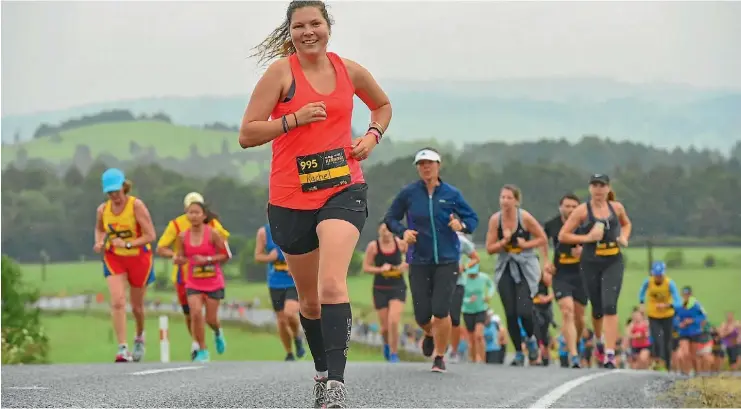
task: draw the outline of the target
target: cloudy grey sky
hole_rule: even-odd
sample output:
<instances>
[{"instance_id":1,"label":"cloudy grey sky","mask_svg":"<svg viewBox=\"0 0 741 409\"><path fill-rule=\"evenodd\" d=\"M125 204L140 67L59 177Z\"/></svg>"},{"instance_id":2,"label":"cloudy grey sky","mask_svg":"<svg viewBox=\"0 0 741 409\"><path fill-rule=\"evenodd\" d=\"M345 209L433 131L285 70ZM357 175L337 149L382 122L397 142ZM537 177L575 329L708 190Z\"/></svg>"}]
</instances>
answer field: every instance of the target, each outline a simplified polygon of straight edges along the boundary
<instances>
[{"instance_id":1,"label":"cloudy grey sky","mask_svg":"<svg viewBox=\"0 0 741 409\"><path fill-rule=\"evenodd\" d=\"M741 33L741 2L730 2L459 2L379 2L329 1L336 24L329 48L368 67L377 78L416 79L496 79L517 77L598 76L633 82L674 82L706 87L741 87L741 54L738 50ZM82 104L140 97L247 94L260 73L253 60L246 58L253 47L281 21L287 1L253 2L2 2L2 109L4 115L65 108Z\"/></svg>"}]
</instances>

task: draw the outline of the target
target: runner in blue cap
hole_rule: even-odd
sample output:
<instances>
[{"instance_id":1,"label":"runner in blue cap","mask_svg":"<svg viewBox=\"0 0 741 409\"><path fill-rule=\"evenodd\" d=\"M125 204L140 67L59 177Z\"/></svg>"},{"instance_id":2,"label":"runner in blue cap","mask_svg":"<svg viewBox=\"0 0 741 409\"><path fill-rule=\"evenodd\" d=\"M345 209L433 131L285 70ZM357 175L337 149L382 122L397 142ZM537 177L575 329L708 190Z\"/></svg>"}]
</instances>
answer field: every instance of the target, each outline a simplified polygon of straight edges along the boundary
<instances>
[{"instance_id":1,"label":"runner in blue cap","mask_svg":"<svg viewBox=\"0 0 741 409\"><path fill-rule=\"evenodd\" d=\"M639 291L639 302L643 305L649 321L650 333L653 340L652 351L653 358L663 360L667 370L671 370L672 333L675 308L681 304L682 300L675 282L665 275L666 266L663 261L654 261L651 267L651 277L646 278Z\"/></svg>"},{"instance_id":2,"label":"runner in blue cap","mask_svg":"<svg viewBox=\"0 0 741 409\"><path fill-rule=\"evenodd\" d=\"M108 196L108 200L97 207L94 252L103 253L103 271L110 291L113 324L119 346L114 362L140 361L144 355L144 300L147 286L155 281L151 243L155 240L156 234L150 214L145 204L139 199L129 194L132 186L121 170L112 167L103 173L101 179L103 192ZM125 290L127 281L130 288L130 303L136 323L136 330L133 355L129 353L126 338L126 297Z\"/></svg>"}]
</instances>

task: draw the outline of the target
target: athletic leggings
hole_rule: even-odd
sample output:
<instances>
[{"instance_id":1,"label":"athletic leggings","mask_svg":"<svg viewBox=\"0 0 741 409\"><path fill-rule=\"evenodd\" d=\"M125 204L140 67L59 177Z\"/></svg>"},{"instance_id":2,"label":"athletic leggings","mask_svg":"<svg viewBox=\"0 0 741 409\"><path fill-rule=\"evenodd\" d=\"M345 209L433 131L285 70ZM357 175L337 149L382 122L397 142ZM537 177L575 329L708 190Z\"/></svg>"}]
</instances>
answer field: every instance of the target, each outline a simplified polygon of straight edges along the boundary
<instances>
[{"instance_id":1,"label":"athletic leggings","mask_svg":"<svg viewBox=\"0 0 741 409\"><path fill-rule=\"evenodd\" d=\"M618 300L621 290L623 280L624 268L623 258L621 254L620 255L608 257L603 260L586 260L582 259L580 266L583 280L587 289L592 312L592 318L599 319L606 315L617 315L617 310Z\"/></svg>"},{"instance_id":2,"label":"athletic leggings","mask_svg":"<svg viewBox=\"0 0 741 409\"><path fill-rule=\"evenodd\" d=\"M658 319L649 317L649 327L651 336L653 339L653 348L654 356L663 359L666 365L667 369L671 369L671 356L673 321L673 317L663 318Z\"/></svg>"},{"instance_id":3,"label":"athletic leggings","mask_svg":"<svg viewBox=\"0 0 741 409\"><path fill-rule=\"evenodd\" d=\"M410 264L409 281L414 310L415 319L420 327L428 324L433 316L439 319L447 318L449 315L454 291L458 277L458 263L422 265Z\"/></svg>"},{"instance_id":4,"label":"athletic leggings","mask_svg":"<svg viewBox=\"0 0 741 409\"><path fill-rule=\"evenodd\" d=\"M530 289L524 277L521 279L520 283L516 284L511 274L509 265L507 265L497 286L501 301L504 308L507 324L507 328L515 349L518 353L522 351L522 340L520 328L518 322L518 317L522 322L523 327L528 337L532 336L534 332L533 303L530 293Z\"/></svg>"}]
</instances>

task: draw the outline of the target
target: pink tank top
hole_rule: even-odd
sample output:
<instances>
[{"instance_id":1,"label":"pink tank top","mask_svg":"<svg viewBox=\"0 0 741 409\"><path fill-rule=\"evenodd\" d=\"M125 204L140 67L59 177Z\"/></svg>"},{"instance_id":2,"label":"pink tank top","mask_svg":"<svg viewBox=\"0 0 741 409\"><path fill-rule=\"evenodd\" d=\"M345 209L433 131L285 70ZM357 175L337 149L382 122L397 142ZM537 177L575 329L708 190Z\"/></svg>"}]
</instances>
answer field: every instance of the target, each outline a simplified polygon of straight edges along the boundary
<instances>
[{"instance_id":1,"label":"pink tank top","mask_svg":"<svg viewBox=\"0 0 741 409\"><path fill-rule=\"evenodd\" d=\"M196 246L191 244L191 229L186 230L183 242L184 250L184 254L188 261L188 275L185 286L190 289L207 292L219 290L224 288L225 282L221 266L219 262L203 265L194 265L193 256L200 255L205 257L210 256L215 256L219 253L211 238L212 230L210 226L204 225L203 238L200 244Z\"/></svg>"}]
</instances>

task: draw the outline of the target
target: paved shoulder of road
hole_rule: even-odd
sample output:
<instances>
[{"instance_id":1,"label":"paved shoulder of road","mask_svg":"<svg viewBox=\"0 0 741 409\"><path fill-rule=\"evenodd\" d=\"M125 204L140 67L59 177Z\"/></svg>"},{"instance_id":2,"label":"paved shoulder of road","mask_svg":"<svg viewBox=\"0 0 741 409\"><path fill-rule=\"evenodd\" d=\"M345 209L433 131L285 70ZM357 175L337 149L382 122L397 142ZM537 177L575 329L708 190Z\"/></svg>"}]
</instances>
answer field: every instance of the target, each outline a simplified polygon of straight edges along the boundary
<instances>
[{"instance_id":1,"label":"paved shoulder of road","mask_svg":"<svg viewBox=\"0 0 741 409\"><path fill-rule=\"evenodd\" d=\"M2 366L2 407L311 407L313 365L309 362L213 362L203 365L185 363L157 364L36 365L22 366ZM650 371L545 368L537 367L512 368L507 366L463 364L450 365L446 374L431 373L429 363L349 363L347 369L348 404L352 407L602 407L663 407L667 406L656 398L673 383L673 375Z\"/></svg>"}]
</instances>

